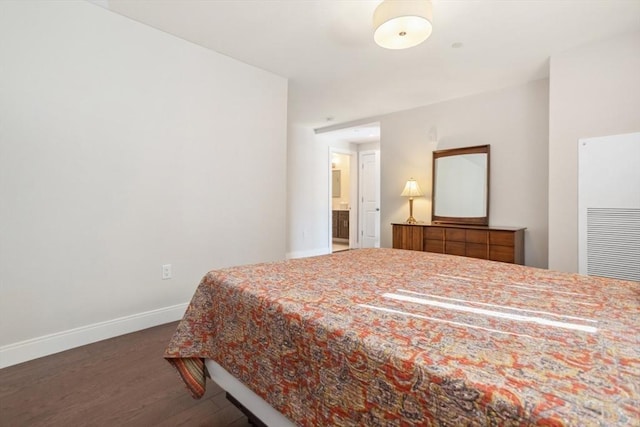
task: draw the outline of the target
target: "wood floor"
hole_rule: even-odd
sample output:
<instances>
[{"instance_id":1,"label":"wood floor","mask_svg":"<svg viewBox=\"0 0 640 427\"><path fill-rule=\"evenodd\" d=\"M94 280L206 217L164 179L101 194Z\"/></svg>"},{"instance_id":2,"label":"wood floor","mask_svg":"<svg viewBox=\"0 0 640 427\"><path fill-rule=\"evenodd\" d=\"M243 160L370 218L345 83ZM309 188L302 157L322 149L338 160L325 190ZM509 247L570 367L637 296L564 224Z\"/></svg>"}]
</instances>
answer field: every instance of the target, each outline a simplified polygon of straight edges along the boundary
<instances>
[{"instance_id":1,"label":"wood floor","mask_svg":"<svg viewBox=\"0 0 640 427\"><path fill-rule=\"evenodd\" d=\"M192 399L181 382L176 371L162 357L164 349L178 323L171 323L142 331L103 341L0 370L0 426L184 426L245 427L250 426L245 416L234 406L226 400L224 392L214 382L207 382L207 394L200 400Z\"/></svg>"}]
</instances>

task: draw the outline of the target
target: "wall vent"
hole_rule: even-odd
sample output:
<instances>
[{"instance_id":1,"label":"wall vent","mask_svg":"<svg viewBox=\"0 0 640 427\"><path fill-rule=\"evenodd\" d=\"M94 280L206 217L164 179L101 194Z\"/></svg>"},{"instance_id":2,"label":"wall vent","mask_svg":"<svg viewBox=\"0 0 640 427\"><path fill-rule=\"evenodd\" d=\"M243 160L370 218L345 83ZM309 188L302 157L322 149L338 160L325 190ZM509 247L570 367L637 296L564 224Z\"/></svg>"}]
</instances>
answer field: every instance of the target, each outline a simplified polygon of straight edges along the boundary
<instances>
[{"instance_id":1,"label":"wall vent","mask_svg":"<svg viewBox=\"0 0 640 427\"><path fill-rule=\"evenodd\" d=\"M635 281L640 281L640 209L600 208L587 208L587 274L591 275Z\"/></svg>"}]
</instances>

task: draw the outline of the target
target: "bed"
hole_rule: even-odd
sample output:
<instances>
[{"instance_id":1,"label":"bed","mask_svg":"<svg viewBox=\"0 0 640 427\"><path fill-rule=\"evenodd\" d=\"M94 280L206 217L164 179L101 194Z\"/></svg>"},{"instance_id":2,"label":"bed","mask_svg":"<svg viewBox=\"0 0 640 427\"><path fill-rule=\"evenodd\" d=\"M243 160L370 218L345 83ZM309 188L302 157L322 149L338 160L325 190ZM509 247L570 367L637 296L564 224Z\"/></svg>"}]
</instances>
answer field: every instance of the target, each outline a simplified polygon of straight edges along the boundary
<instances>
[{"instance_id":1,"label":"bed","mask_svg":"<svg viewBox=\"0 0 640 427\"><path fill-rule=\"evenodd\" d=\"M515 265L432 253L391 249L364 249L323 256L210 271L200 283L187 310L165 352L165 358L175 366L194 398L203 395L207 374L226 389L242 394L243 405L266 402L258 417L282 416L293 424L303 426L410 426L414 425L621 426L640 425L640 283L561 273ZM279 421L264 421L268 425L280 426Z\"/></svg>"}]
</instances>

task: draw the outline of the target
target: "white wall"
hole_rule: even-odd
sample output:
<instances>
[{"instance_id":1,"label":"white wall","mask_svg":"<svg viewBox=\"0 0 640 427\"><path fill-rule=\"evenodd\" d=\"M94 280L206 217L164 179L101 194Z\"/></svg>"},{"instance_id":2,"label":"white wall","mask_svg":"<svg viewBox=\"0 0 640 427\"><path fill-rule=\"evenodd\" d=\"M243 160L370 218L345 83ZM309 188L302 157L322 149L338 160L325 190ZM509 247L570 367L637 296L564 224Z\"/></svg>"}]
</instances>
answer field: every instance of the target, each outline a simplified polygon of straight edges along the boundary
<instances>
[{"instance_id":1,"label":"white wall","mask_svg":"<svg viewBox=\"0 0 640 427\"><path fill-rule=\"evenodd\" d=\"M73 333L74 329L125 321L133 329L136 315L168 311L176 318L188 302L200 278L211 268L280 259L285 257L287 80L171 36L85 2L4 2L0 3L0 238L0 363L28 352L44 336L51 341ZM174 279L161 281L161 264L172 263ZM99 339L102 333L96 330L85 339Z\"/></svg>"},{"instance_id":2,"label":"white wall","mask_svg":"<svg viewBox=\"0 0 640 427\"><path fill-rule=\"evenodd\" d=\"M313 129L300 126L289 126L288 137L287 164L288 175L287 184L287 257L292 258L330 253L328 235L329 225L329 150L327 145L317 142Z\"/></svg>"},{"instance_id":3,"label":"white wall","mask_svg":"<svg viewBox=\"0 0 640 427\"><path fill-rule=\"evenodd\" d=\"M356 148L358 152L369 151L379 151L380 149L380 142L378 141L374 142L360 143L356 145Z\"/></svg>"},{"instance_id":4,"label":"white wall","mask_svg":"<svg viewBox=\"0 0 640 427\"><path fill-rule=\"evenodd\" d=\"M549 267L556 270L571 272L578 272L578 224L577 177L578 139L628 133L640 131L640 32L631 34L577 48L552 57L550 63L549 175Z\"/></svg>"}]
</instances>

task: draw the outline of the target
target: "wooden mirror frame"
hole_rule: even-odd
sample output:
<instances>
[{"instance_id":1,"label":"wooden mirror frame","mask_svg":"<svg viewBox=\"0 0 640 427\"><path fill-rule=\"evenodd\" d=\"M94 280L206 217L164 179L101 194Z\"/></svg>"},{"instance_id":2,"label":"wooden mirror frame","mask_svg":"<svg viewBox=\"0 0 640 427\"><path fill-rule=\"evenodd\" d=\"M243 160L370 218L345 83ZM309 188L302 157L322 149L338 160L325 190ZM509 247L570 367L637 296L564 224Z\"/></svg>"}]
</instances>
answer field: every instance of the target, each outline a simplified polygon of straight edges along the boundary
<instances>
[{"instance_id":1,"label":"wooden mirror frame","mask_svg":"<svg viewBox=\"0 0 640 427\"><path fill-rule=\"evenodd\" d=\"M490 145L477 146L433 151L432 170L432 223L450 224L473 225L487 226L489 223L489 197L490 183L489 179L490 175ZM484 153L487 155L486 178L486 198L485 202L486 208L485 216L475 217L467 217L439 216L435 214L436 210L436 202L437 198L436 185L436 165L437 159L445 157L455 156L469 154L481 154Z\"/></svg>"}]
</instances>

